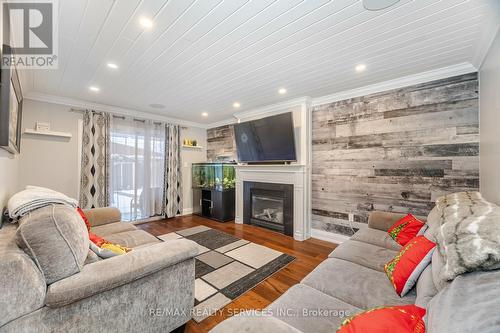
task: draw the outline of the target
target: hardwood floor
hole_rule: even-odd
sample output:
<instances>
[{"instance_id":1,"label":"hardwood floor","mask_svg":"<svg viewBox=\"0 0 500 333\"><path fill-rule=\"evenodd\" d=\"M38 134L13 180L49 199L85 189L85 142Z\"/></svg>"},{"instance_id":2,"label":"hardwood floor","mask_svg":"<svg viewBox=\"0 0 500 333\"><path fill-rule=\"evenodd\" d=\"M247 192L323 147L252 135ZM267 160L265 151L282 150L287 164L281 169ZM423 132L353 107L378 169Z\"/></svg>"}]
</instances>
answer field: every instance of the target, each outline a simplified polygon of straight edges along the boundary
<instances>
[{"instance_id":1,"label":"hardwood floor","mask_svg":"<svg viewBox=\"0 0 500 333\"><path fill-rule=\"evenodd\" d=\"M296 260L229 304L219 313L206 319L199 324L192 320L186 325L185 333L193 333L206 332L228 317L229 313L249 309L261 309L267 306L292 286L298 283L333 251L337 245L312 238L302 242L296 241L290 237L261 228L249 225L237 224L231 222L221 223L197 216L191 215L175 218L150 222L138 225L138 227L154 235L159 235L199 225L203 225L226 232L240 238L295 256Z\"/></svg>"}]
</instances>

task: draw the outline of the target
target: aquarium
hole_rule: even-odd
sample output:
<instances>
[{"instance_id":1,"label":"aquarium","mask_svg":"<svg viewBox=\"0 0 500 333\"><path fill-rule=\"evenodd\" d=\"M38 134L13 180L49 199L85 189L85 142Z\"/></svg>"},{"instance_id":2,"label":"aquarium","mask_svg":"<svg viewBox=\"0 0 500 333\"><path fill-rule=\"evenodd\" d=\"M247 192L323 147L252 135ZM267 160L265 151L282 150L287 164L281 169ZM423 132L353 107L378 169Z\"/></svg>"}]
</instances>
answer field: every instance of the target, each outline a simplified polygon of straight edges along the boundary
<instances>
[{"instance_id":1,"label":"aquarium","mask_svg":"<svg viewBox=\"0 0 500 333\"><path fill-rule=\"evenodd\" d=\"M235 163L194 163L192 166L192 187L200 189L209 189L219 191L227 191L235 188Z\"/></svg>"}]
</instances>

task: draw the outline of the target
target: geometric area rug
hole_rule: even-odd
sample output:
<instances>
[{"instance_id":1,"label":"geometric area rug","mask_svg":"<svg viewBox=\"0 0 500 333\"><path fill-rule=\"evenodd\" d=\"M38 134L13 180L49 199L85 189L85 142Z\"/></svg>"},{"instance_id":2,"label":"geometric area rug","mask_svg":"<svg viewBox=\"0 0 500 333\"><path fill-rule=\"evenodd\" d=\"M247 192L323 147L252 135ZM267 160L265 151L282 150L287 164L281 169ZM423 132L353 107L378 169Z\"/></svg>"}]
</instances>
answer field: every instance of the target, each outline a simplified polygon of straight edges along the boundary
<instances>
[{"instance_id":1,"label":"geometric area rug","mask_svg":"<svg viewBox=\"0 0 500 333\"><path fill-rule=\"evenodd\" d=\"M286 266L296 258L294 257L258 244L241 239L224 232L204 226L198 226L163 235L157 237L164 241L181 238L185 238L196 242L199 248L199 253L195 261L195 307L193 313L193 318L196 322L200 322L213 314L267 278Z\"/></svg>"}]
</instances>

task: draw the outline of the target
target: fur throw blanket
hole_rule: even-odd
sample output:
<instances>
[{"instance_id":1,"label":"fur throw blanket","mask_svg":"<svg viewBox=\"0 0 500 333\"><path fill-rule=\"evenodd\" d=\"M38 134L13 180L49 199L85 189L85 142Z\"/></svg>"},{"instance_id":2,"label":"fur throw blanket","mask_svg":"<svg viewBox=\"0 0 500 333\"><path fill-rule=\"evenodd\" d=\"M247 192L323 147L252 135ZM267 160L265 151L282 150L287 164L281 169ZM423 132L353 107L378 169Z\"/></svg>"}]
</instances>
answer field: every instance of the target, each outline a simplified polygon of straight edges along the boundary
<instances>
[{"instance_id":1,"label":"fur throw blanket","mask_svg":"<svg viewBox=\"0 0 500 333\"><path fill-rule=\"evenodd\" d=\"M439 215L440 225L435 231L435 237L437 241L439 250L445 260L439 276L445 280L451 280L461 274L478 270L492 270L500 268L500 207L486 201L479 192L459 192L441 197L436 202L436 209Z\"/></svg>"}]
</instances>

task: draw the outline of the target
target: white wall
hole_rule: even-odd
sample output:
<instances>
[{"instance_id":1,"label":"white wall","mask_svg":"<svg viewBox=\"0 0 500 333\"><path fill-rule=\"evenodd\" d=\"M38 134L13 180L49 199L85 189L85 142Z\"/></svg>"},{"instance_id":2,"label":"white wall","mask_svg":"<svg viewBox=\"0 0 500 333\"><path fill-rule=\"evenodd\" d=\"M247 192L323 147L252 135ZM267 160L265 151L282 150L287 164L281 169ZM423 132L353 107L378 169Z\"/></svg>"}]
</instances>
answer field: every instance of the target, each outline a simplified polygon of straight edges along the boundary
<instances>
[{"instance_id":1,"label":"white wall","mask_svg":"<svg viewBox=\"0 0 500 333\"><path fill-rule=\"evenodd\" d=\"M28 128L34 129L37 121L50 123L52 131L67 132L73 134L71 139L22 134L22 151L20 156L19 175L19 184L21 188L27 185L37 185L51 188L74 198L78 198L79 177L78 120L83 118L81 113L70 112L71 107L67 106L29 100L25 100L23 115L23 129Z\"/></svg>"},{"instance_id":2,"label":"white wall","mask_svg":"<svg viewBox=\"0 0 500 333\"><path fill-rule=\"evenodd\" d=\"M183 127L181 130L181 144L185 138L197 140L197 145L203 146L203 149L187 148L181 148L182 169L183 189L183 214L188 214L192 213L193 204L192 206L191 171L191 164L198 162L205 162L207 159L206 149L207 141L206 129L190 127L188 128Z\"/></svg>"},{"instance_id":3,"label":"white wall","mask_svg":"<svg viewBox=\"0 0 500 333\"><path fill-rule=\"evenodd\" d=\"M75 198L78 198L79 180L79 153L78 121L83 118L81 113L70 112L71 107L56 104L26 100L23 115L23 128L34 128L36 122L50 122L52 131L68 132L72 134L72 139L65 139L37 136L24 134L22 140L22 152L19 160L19 182L18 187L23 187L27 185L37 185L52 188ZM189 214L192 210L191 177L191 163L206 161L206 130L199 128L182 128L181 130L181 141L185 138L195 139L205 148L201 150L187 149L181 149L182 168L184 212Z\"/></svg>"},{"instance_id":4,"label":"white wall","mask_svg":"<svg viewBox=\"0 0 500 333\"><path fill-rule=\"evenodd\" d=\"M479 72L480 92L480 185L482 194L486 199L500 205L500 133L499 129L500 123L500 31L497 35Z\"/></svg>"},{"instance_id":5,"label":"white wall","mask_svg":"<svg viewBox=\"0 0 500 333\"><path fill-rule=\"evenodd\" d=\"M15 193L19 189L18 182L18 172L19 160L17 156L9 153L7 151L0 149L0 211L6 206L7 202L11 195Z\"/></svg>"}]
</instances>

